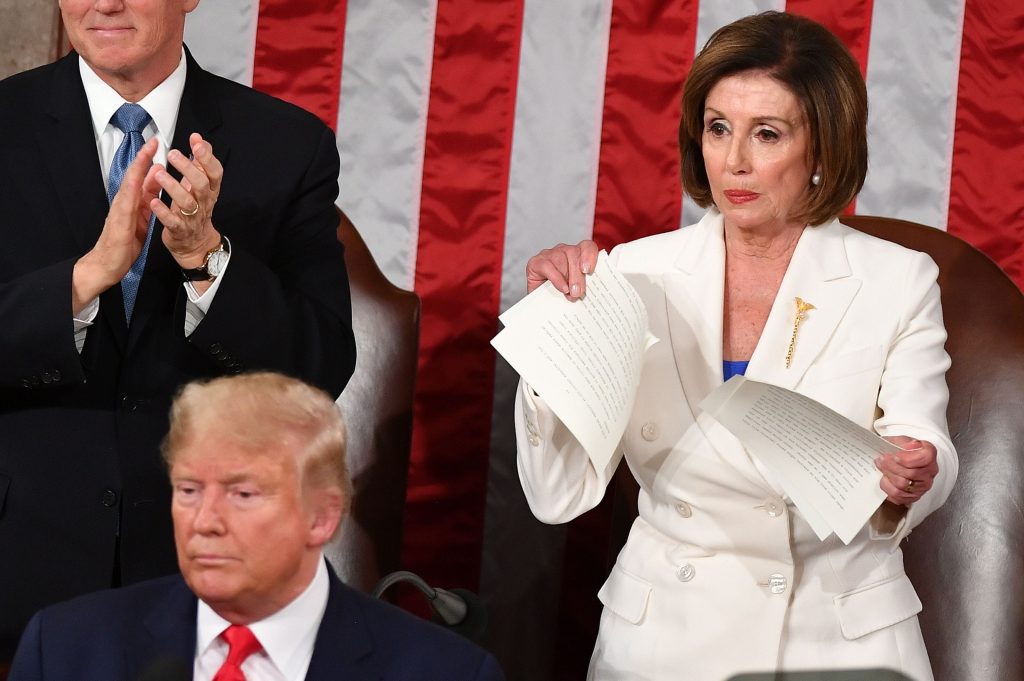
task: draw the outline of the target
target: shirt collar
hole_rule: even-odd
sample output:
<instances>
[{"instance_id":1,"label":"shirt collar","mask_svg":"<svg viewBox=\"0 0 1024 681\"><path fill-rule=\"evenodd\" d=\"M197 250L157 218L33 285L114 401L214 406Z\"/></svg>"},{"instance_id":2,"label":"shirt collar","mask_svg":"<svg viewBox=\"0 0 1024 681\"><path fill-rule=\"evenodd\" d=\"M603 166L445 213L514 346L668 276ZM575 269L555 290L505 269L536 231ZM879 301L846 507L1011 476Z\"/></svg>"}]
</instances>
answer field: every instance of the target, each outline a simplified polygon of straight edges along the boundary
<instances>
[{"instance_id":1,"label":"shirt collar","mask_svg":"<svg viewBox=\"0 0 1024 681\"><path fill-rule=\"evenodd\" d=\"M186 79L187 63L183 47L178 65L170 75L137 103L143 107L151 117L163 147L168 149L172 141L181 99ZM115 111L126 102L117 92L101 79L83 59L79 56L79 68L90 110L95 136L98 140L107 127Z\"/></svg>"},{"instance_id":2,"label":"shirt collar","mask_svg":"<svg viewBox=\"0 0 1024 681\"><path fill-rule=\"evenodd\" d=\"M249 628L260 642L265 653L276 668L284 674L285 678L298 678L310 661L318 630L326 609L329 592L329 577L325 560L321 556L313 580L301 594L285 607L265 619L250 624ZM200 599L197 608L196 655L201 656L231 623L221 617Z\"/></svg>"}]
</instances>

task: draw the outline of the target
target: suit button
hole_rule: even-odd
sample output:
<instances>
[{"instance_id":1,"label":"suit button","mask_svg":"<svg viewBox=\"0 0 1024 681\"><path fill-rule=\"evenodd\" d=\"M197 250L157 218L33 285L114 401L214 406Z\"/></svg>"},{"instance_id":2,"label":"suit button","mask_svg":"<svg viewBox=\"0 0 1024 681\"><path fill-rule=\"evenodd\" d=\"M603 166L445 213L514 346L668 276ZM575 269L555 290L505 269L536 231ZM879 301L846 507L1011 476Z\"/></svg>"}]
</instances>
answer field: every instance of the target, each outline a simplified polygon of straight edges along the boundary
<instances>
[{"instance_id":1,"label":"suit button","mask_svg":"<svg viewBox=\"0 0 1024 681\"><path fill-rule=\"evenodd\" d=\"M222 351L222 347L220 343L214 342L209 347L209 352L215 355Z\"/></svg>"},{"instance_id":2,"label":"suit button","mask_svg":"<svg viewBox=\"0 0 1024 681\"><path fill-rule=\"evenodd\" d=\"M643 439L650 442L656 440L659 434L659 430L657 424L653 422L646 422L641 428L641 435Z\"/></svg>"},{"instance_id":3,"label":"suit button","mask_svg":"<svg viewBox=\"0 0 1024 681\"><path fill-rule=\"evenodd\" d=\"M112 490L107 489L103 491L100 498L101 504L105 507L109 508L114 506L117 502L117 494Z\"/></svg>"},{"instance_id":4,"label":"suit button","mask_svg":"<svg viewBox=\"0 0 1024 681\"><path fill-rule=\"evenodd\" d=\"M762 510L769 516L773 518L781 516L784 513L785 505L782 501L775 499L769 499L754 508Z\"/></svg>"},{"instance_id":5,"label":"suit button","mask_svg":"<svg viewBox=\"0 0 1024 681\"><path fill-rule=\"evenodd\" d=\"M686 501L682 501L676 504L675 509L680 516L684 518L690 518L692 515L692 508Z\"/></svg>"},{"instance_id":6,"label":"suit button","mask_svg":"<svg viewBox=\"0 0 1024 681\"><path fill-rule=\"evenodd\" d=\"M25 378L21 379L21 385L26 388L28 388L32 386L31 382L29 378Z\"/></svg>"},{"instance_id":7,"label":"suit button","mask_svg":"<svg viewBox=\"0 0 1024 681\"><path fill-rule=\"evenodd\" d=\"M534 447L540 446L540 439L535 435L530 434L528 438L529 443Z\"/></svg>"},{"instance_id":8,"label":"suit button","mask_svg":"<svg viewBox=\"0 0 1024 681\"><path fill-rule=\"evenodd\" d=\"M54 382L58 382L62 379L62 375L60 371L58 369L54 369L52 372L52 377Z\"/></svg>"},{"instance_id":9,"label":"suit button","mask_svg":"<svg viewBox=\"0 0 1024 681\"><path fill-rule=\"evenodd\" d=\"M782 573L772 573L766 582L762 582L761 584L768 587L772 594L783 594L787 588L787 579Z\"/></svg>"},{"instance_id":10,"label":"suit button","mask_svg":"<svg viewBox=\"0 0 1024 681\"><path fill-rule=\"evenodd\" d=\"M42 382L45 384L49 384L53 382L53 378L50 372L44 371L41 375Z\"/></svg>"},{"instance_id":11,"label":"suit button","mask_svg":"<svg viewBox=\"0 0 1024 681\"><path fill-rule=\"evenodd\" d=\"M121 398L122 409L130 413L136 411L138 407L138 403L128 395L123 395Z\"/></svg>"},{"instance_id":12,"label":"suit button","mask_svg":"<svg viewBox=\"0 0 1024 681\"><path fill-rule=\"evenodd\" d=\"M691 564L687 563L678 568L676 575L679 581L686 582L691 581L695 575L695 569Z\"/></svg>"},{"instance_id":13,"label":"suit button","mask_svg":"<svg viewBox=\"0 0 1024 681\"><path fill-rule=\"evenodd\" d=\"M40 379L38 376L34 375L29 378L30 384L33 387L38 387L40 384Z\"/></svg>"}]
</instances>

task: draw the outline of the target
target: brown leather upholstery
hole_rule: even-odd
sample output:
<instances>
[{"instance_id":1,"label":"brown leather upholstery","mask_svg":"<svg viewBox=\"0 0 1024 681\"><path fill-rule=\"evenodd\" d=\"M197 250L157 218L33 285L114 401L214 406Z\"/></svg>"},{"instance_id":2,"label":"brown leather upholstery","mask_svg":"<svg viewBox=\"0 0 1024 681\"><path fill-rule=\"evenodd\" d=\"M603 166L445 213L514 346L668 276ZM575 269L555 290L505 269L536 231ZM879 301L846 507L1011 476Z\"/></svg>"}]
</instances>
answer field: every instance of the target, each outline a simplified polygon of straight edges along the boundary
<instances>
[{"instance_id":1,"label":"brown leather upholstery","mask_svg":"<svg viewBox=\"0 0 1024 681\"><path fill-rule=\"evenodd\" d=\"M353 323L357 352L355 373L338 401L344 411L347 428L348 463L354 486L354 496L350 514L344 521L341 534L326 547L326 555L344 582L367 593L384 574L397 570L399 566L407 474L410 450L414 380L417 362L420 304L417 294L394 287L376 265L366 245L348 218L343 213L337 235L344 245L351 290Z\"/></svg>"},{"instance_id":2,"label":"brown leather upholstery","mask_svg":"<svg viewBox=\"0 0 1024 681\"><path fill-rule=\"evenodd\" d=\"M937 681L1002 681L1024 678L1024 297L1013 283L991 260L965 242L942 231L911 222L880 217L848 216L840 220L859 230L929 254L937 262L951 366L946 378L951 393L948 411L949 428L960 459L959 479L947 503L917 528L903 544L907 570L924 606L920 621ZM615 475L610 569L636 515L638 486L624 464Z\"/></svg>"},{"instance_id":3,"label":"brown leather upholstery","mask_svg":"<svg viewBox=\"0 0 1024 681\"><path fill-rule=\"evenodd\" d=\"M915 530L904 544L907 570L925 607L919 617L937 681L1000 681L1024 678L1024 297L1007 276L985 256L955 236L914 223L877 217L851 216L841 221L862 231L928 253L938 264L944 317L949 337L946 347L953 361L946 378L950 389L949 428L960 459L959 479L947 503Z\"/></svg>"}]
</instances>

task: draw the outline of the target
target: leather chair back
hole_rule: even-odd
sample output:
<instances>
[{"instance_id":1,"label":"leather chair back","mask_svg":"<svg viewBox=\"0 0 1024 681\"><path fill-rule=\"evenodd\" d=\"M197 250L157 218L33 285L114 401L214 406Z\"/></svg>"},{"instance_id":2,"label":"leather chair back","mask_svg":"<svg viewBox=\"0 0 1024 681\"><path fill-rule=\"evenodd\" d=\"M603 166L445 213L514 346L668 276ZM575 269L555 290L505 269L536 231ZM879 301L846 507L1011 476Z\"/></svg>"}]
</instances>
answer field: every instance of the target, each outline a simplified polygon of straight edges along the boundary
<instances>
[{"instance_id":1,"label":"leather chair back","mask_svg":"<svg viewBox=\"0 0 1024 681\"><path fill-rule=\"evenodd\" d=\"M951 395L947 414L951 435L959 457L959 477L948 502L911 533L903 545L908 573L925 607L919 618L937 681L1000 681L1024 677L1024 538L1024 295L992 261L965 242L947 233L914 223L878 217L850 216L840 220L859 230L929 254L938 265L944 319L949 338L946 347L953 363L946 377Z\"/></svg>"},{"instance_id":2,"label":"leather chair back","mask_svg":"<svg viewBox=\"0 0 1024 681\"><path fill-rule=\"evenodd\" d=\"M339 535L326 548L325 553L341 579L352 587L369 593L382 576L399 568L407 474L411 441L413 394L417 362L420 304L417 294L392 286L377 266L368 248L349 219L342 213L337 235L344 245L351 291L353 324L357 353L355 372L339 399L346 420L348 465L354 488L352 506Z\"/></svg>"}]
</instances>

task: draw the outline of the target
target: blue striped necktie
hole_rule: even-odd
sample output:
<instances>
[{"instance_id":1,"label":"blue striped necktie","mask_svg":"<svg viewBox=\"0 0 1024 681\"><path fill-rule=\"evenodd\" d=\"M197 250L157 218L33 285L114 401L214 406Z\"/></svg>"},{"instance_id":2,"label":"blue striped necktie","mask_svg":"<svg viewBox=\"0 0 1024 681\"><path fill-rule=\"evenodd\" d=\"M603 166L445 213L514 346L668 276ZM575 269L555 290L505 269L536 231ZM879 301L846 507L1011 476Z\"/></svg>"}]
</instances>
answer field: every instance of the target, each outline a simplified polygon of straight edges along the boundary
<instances>
[{"instance_id":1,"label":"blue striped necktie","mask_svg":"<svg viewBox=\"0 0 1024 681\"><path fill-rule=\"evenodd\" d=\"M108 199L111 203L119 189L127 170L144 143L142 131L152 118L141 105L125 103L112 116L111 123L124 132L124 138L114 154L110 169L107 189ZM153 231L154 217L151 216L147 235L141 252L121 282L126 318L130 322L135 301L138 291Z\"/></svg>"}]
</instances>

